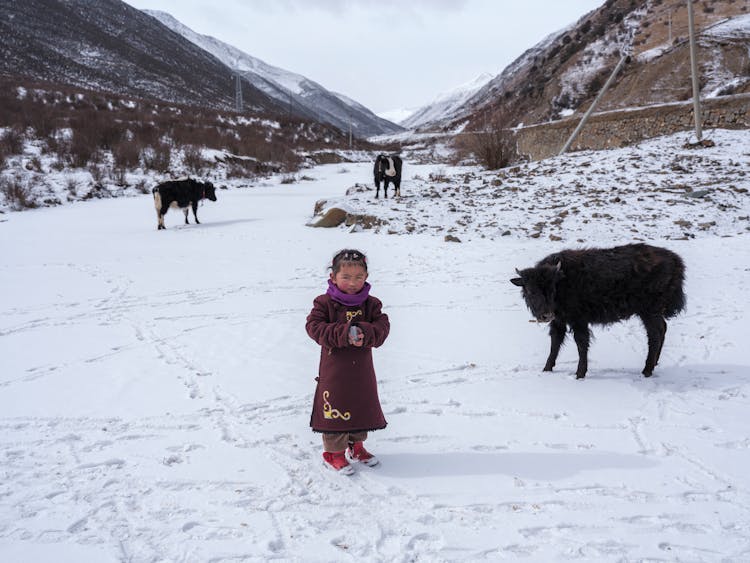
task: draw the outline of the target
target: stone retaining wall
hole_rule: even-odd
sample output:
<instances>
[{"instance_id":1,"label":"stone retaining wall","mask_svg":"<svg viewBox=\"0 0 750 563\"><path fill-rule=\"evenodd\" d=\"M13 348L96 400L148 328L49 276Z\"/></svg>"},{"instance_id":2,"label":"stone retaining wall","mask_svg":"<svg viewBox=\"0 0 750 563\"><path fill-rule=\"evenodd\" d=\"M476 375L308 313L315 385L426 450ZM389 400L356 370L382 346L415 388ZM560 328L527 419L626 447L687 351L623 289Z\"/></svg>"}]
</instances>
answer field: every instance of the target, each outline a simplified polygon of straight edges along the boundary
<instances>
[{"instance_id":1,"label":"stone retaining wall","mask_svg":"<svg viewBox=\"0 0 750 563\"><path fill-rule=\"evenodd\" d=\"M593 114L568 150L616 148L633 144L642 140L683 131L688 132L694 129L693 105L692 100L629 110L619 110ZM581 119L581 114L566 119L519 128L516 132L519 153L537 160L557 155ZM714 128L737 129L750 129L750 93L702 100L704 138L710 138L710 130ZM750 146L750 131L747 139Z\"/></svg>"}]
</instances>

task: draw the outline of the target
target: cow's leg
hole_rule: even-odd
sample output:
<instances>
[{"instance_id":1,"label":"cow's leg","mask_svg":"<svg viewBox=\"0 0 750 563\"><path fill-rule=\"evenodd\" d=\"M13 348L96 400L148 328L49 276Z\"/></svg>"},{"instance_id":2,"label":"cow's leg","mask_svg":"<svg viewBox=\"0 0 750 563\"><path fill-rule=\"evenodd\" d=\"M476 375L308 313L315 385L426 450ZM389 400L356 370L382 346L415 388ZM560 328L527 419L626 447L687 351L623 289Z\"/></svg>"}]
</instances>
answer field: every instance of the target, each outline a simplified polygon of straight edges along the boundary
<instances>
[{"instance_id":1,"label":"cow's leg","mask_svg":"<svg viewBox=\"0 0 750 563\"><path fill-rule=\"evenodd\" d=\"M384 180L384 198L388 199L387 198L387 191L390 181L390 179L386 176Z\"/></svg>"},{"instance_id":2,"label":"cow's leg","mask_svg":"<svg viewBox=\"0 0 750 563\"><path fill-rule=\"evenodd\" d=\"M192 208L194 217L196 224L200 224L200 223L197 217L197 212L198 204L197 202L193 202L192 204Z\"/></svg>"},{"instance_id":3,"label":"cow's leg","mask_svg":"<svg viewBox=\"0 0 750 563\"><path fill-rule=\"evenodd\" d=\"M580 379L584 378L587 372L587 357L590 340L590 333L587 324L579 324L572 327L573 329L574 339L577 345L579 357L578 365L575 378Z\"/></svg>"},{"instance_id":4,"label":"cow's leg","mask_svg":"<svg viewBox=\"0 0 750 563\"><path fill-rule=\"evenodd\" d=\"M189 211L189 207L185 207L183 210L185 218L185 224L189 224L188 215Z\"/></svg>"},{"instance_id":5,"label":"cow's leg","mask_svg":"<svg viewBox=\"0 0 750 563\"><path fill-rule=\"evenodd\" d=\"M648 345L648 352L644 368L642 374L647 377L651 376L658 359L666 330L666 324L662 316L656 315L642 315L641 318L647 333Z\"/></svg>"},{"instance_id":6,"label":"cow's leg","mask_svg":"<svg viewBox=\"0 0 750 563\"><path fill-rule=\"evenodd\" d=\"M164 229L166 228L164 224L164 217L167 212L169 208L168 206L166 207L163 206L160 211L159 214L159 227L160 229Z\"/></svg>"},{"instance_id":7,"label":"cow's leg","mask_svg":"<svg viewBox=\"0 0 750 563\"><path fill-rule=\"evenodd\" d=\"M550 323L549 332L551 339L551 345L550 352L545 365L543 371L551 371L555 365L561 345L563 344L566 334L566 324L558 320L554 320Z\"/></svg>"},{"instance_id":8,"label":"cow's leg","mask_svg":"<svg viewBox=\"0 0 750 563\"><path fill-rule=\"evenodd\" d=\"M154 198L155 208L157 216L157 230L164 229L162 204L161 196L157 189L153 194Z\"/></svg>"},{"instance_id":9,"label":"cow's leg","mask_svg":"<svg viewBox=\"0 0 750 563\"><path fill-rule=\"evenodd\" d=\"M376 193L375 198L378 199L379 197L380 185L380 181L375 180L376 189Z\"/></svg>"}]
</instances>

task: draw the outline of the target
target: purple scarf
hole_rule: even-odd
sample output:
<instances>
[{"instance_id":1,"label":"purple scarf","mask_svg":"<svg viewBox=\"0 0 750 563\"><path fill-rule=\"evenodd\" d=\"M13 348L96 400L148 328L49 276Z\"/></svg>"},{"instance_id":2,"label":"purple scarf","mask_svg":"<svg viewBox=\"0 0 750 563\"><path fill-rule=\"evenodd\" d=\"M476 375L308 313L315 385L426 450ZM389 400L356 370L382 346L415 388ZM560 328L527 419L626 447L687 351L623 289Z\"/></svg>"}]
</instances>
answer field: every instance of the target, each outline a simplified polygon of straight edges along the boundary
<instances>
[{"instance_id":1,"label":"purple scarf","mask_svg":"<svg viewBox=\"0 0 750 563\"><path fill-rule=\"evenodd\" d=\"M367 281L361 290L356 294L349 294L342 292L329 278L328 283L328 289L326 293L335 301L346 306L359 306L363 304L368 297L371 286Z\"/></svg>"}]
</instances>

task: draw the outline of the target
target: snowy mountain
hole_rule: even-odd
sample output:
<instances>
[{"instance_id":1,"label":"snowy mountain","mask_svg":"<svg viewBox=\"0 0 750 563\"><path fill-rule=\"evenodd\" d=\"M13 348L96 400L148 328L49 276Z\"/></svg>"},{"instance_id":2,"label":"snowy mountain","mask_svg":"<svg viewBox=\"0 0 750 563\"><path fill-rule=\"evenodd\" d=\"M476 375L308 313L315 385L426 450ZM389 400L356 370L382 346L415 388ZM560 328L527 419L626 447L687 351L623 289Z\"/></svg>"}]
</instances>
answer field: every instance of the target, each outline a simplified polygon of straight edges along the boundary
<instances>
[{"instance_id":1,"label":"snowy mountain","mask_svg":"<svg viewBox=\"0 0 750 563\"><path fill-rule=\"evenodd\" d=\"M331 124L344 131L349 131L350 122L354 136L363 137L400 131L402 128L376 115L360 104L342 95L329 91L317 83L303 76L273 66L213 37L197 33L166 12L151 10L143 11L202 49L214 56L232 69L240 73L251 83L269 96L278 100L280 104L312 119Z\"/></svg>"},{"instance_id":2,"label":"snowy mountain","mask_svg":"<svg viewBox=\"0 0 750 563\"><path fill-rule=\"evenodd\" d=\"M430 103L414 111L406 118L399 122L400 125L409 129L415 129L419 127L444 118L451 115L464 106L467 101L481 88L494 77L486 72L471 81L461 85L454 89L440 94Z\"/></svg>"}]
</instances>

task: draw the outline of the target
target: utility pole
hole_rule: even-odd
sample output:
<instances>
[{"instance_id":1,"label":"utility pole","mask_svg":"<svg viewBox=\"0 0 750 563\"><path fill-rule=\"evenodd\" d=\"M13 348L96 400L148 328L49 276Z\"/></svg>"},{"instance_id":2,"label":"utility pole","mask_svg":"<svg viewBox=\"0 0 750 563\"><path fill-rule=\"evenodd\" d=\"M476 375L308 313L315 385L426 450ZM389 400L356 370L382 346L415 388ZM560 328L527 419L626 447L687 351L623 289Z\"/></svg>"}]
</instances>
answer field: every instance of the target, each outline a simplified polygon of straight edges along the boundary
<instances>
[{"instance_id":1,"label":"utility pole","mask_svg":"<svg viewBox=\"0 0 750 563\"><path fill-rule=\"evenodd\" d=\"M234 77L235 79L235 108L237 113L243 113L243 100L242 95L241 76L239 72L237 72Z\"/></svg>"},{"instance_id":2,"label":"utility pole","mask_svg":"<svg viewBox=\"0 0 750 563\"><path fill-rule=\"evenodd\" d=\"M589 117L617 74L618 74L628 57L627 52L624 52L620 60L604 85L581 120L578 125L568 139L563 147L557 155L561 155L566 152L587 121Z\"/></svg>"},{"instance_id":3,"label":"utility pole","mask_svg":"<svg viewBox=\"0 0 750 563\"><path fill-rule=\"evenodd\" d=\"M695 40L694 21L692 0L687 0L688 14L691 66L693 98L695 131L698 142L702 141L702 118L700 98L700 91L698 75L696 47Z\"/></svg>"},{"instance_id":4,"label":"utility pole","mask_svg":"<svg viewBox=\"0 0 750 563\"><path fill-rule=\"evenodd\" d=\"M668 42L671 47L672 44L672 12L671 8L668 12Z\"/></svg>"}]
</instances>

